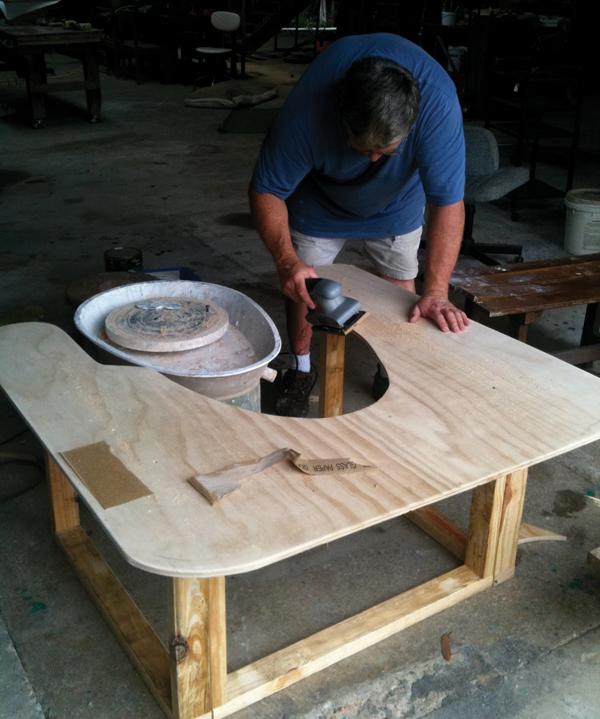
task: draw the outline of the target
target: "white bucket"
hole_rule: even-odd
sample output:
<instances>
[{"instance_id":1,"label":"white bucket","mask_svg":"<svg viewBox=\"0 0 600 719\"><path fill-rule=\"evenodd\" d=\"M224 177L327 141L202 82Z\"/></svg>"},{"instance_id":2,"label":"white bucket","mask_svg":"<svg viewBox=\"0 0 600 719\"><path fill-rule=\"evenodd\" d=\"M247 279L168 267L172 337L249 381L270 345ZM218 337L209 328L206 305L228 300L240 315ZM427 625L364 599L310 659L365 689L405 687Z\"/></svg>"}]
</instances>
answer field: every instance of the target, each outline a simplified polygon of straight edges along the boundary
<instances>
[{"instance_id":1,"label":"white bucket","mask_svg":"<svg viewBox=\"0 0 600 719\"><path fill-rule=\"evenodd\" d=\"M450 26L455 24L455 18L456 14L455 11L442 11L441 15L442 25Z\"/></svg>"},{"instance_id":2,"label":"white bucket","mask_svg":"<svg viewBox=\"0 0 600 719\"><path fill-rule=\"evenodd\" d=\"M582 255L596 252L600 252L600 189L578 189L569 191L565 198L566 213L565 236L564 244L565 250L575 255Z\"/></svg>"}]
</instances>

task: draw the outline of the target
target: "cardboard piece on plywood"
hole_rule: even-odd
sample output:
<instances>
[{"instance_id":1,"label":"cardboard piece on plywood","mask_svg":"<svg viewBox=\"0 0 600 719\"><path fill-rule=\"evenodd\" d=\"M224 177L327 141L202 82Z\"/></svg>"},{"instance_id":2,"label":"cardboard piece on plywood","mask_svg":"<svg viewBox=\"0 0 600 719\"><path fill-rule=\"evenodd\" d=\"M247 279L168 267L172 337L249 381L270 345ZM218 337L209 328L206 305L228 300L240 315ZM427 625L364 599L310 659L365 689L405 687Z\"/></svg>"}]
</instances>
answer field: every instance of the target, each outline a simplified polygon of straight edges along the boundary
<instances>
[{"instance_id":1,"label":"cardboard piece on plywood","mask_svg":"<svg viewBox=\"0 0 600 719\"><path fill-rule=\"evenodd\" d=\"M114 455L106 442L102 441L62 453L63 457L78 475L104 509L112 508L153 494L140 479L124 466L122 462Z\"/></svg>"}]
</instances>

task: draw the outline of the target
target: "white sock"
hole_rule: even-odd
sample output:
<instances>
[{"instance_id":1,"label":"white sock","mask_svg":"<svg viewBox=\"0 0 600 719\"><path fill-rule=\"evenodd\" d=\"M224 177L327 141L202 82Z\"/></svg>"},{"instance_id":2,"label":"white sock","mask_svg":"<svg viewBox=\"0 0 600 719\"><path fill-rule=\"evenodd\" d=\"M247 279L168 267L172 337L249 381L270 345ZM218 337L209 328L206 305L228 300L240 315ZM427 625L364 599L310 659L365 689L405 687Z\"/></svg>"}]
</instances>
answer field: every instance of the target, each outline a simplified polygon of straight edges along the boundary
<instances>
[{"instance_id":1,"label":"white sock","mask_svg":"<svg viewBox=\"0 0 600 719\"><path fill-rule=\"evenodd\" d=\"M302 372L309 373L311 369L310 362L310 353L303 355L295 355L296 365L296 369Z\"/></svg>"}]
</instances>

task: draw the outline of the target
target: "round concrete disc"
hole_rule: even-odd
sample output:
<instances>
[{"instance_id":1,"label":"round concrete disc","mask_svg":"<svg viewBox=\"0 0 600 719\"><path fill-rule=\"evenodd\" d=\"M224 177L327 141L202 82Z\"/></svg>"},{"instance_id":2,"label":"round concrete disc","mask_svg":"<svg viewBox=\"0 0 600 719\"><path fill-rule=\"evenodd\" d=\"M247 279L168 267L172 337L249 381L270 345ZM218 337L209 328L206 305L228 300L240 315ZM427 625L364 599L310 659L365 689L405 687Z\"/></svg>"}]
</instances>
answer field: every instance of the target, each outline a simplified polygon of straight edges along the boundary
<instances>
[{"instance_id":1,"label":"round concrete disc","mask_svg":"<svg viewBox=\"0 0 600 719\"><path fill-rule=\"evenodd\" d=\"M149 352L166 352L188 350L210 344L224 335L228 327L228 313L218 305L197 299L179 298L166 298L139 301L114 310L107 317L105 323L106 334L111 341L125 348Z\"/></svg>"}]
</instances>

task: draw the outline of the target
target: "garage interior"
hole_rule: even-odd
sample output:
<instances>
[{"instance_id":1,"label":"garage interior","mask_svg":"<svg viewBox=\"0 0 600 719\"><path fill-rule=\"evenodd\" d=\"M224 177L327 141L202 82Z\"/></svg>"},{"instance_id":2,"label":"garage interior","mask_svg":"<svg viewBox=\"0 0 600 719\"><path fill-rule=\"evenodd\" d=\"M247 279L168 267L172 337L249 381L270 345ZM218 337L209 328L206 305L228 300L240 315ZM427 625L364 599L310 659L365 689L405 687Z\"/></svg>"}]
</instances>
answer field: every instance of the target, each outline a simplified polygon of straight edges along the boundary
<instances>
[{"instance_id":1,"label":"garage interior","mask_svg":"<svg viewBox=\"0 0 600 719\"><path fill-rule=\"evenodd\" d=\"M277 88L278 96L248 109L186 107L202 68L201 59L185 57L181 46L165 67L154 55L144 61L138 78L134 62L123 60L117 77L110 43L99 46L102 105L96 122L90 122L85 91L48 92L43 123L34 129L22 69L6 67L0 73L0 113L3 159L0 169L0 325L32 321L56 324L84 345L74 325L73 282L88 277L88 296L98 291L107 251L121 246L140 250L144 272L187 269L204 281L237 289L261 305L285 338L283 303L272 261L254 229L247 202L248 183L264 132L311 59L337 35L369 31L401 32L402 18L407 20L406 36L425 45L449 70L460 91L466 125L485 126L488 77L471 57L481 51L491 73L492 36L480 44L483 24L532 21L540 38L564 33L581 51L572 62L581 72L584 89L572 188L596 189L600 184L600 101L592 33L600 17L592 2L504 2L489 15L471 2L456 9L450 26L439 21L440 3L377 2L375 6L341 1L338 30L315 28L316 8L301 8L309 28L295 27L298 5L286 12L285 27L258 47L237 45L237 72L243 52L246 78L222 81ZM418 719L492 719L592 719L600 714L600 577L587 556L600 542L600 445L597 441L532 469L523 520L566 537L566 541L520 545L515 579L434 616L238 713L239 719ZM0 401L0 716L12 719L56 719L164 716L53 542L43 467L43 448L4 396ZM456 566L457 560L401 517L257 571L227 578L228 663L233 670ZM565 107L548 109L543 119L564 132L540 140L535 177L557 190L553 196L520 198L516 211L508 197L477 205L473 234L477 242L521 244L524 262L574 257L565 248L565 195L578 97L570 89ZM165 578L135 570L121 557L82 503L82 522L160 637L167 641ZM530 326L527 342L545 353L578 348L587 307L582 305L547 311ZM345 412L368 405L377 359L351 336L346 351ZM24 16L28 22L55 17L89 22L104 32L117 7L77 9L65 2ZM81 76L81 59L56 53L44 56L50 77ZM516 139L492 124L503 168L515 161ZM444 501L442 509L464 525L468 520L468 501L463 495ZM351 242L336 261L371 269L359 243ZM456 269L484 267L477 258L461 253ZM482 319L499 332L510 332L508 317ZM263 382L263 411L271 412L274 388ZM246 113L240 132L226 129L234 113ZM581 364L581 371L600 376L600 361ZM450 632L451 658L444 657L439 641ZM531 166L531 145L525 143L523 166ZM514 255L494 254L498 263L514 262ZM328 2L326 28L336 19ZM312 398L311 416L317 417L317 397ZM539 22L560 15L556 25Z\"/></svg>"}]
</instances>

